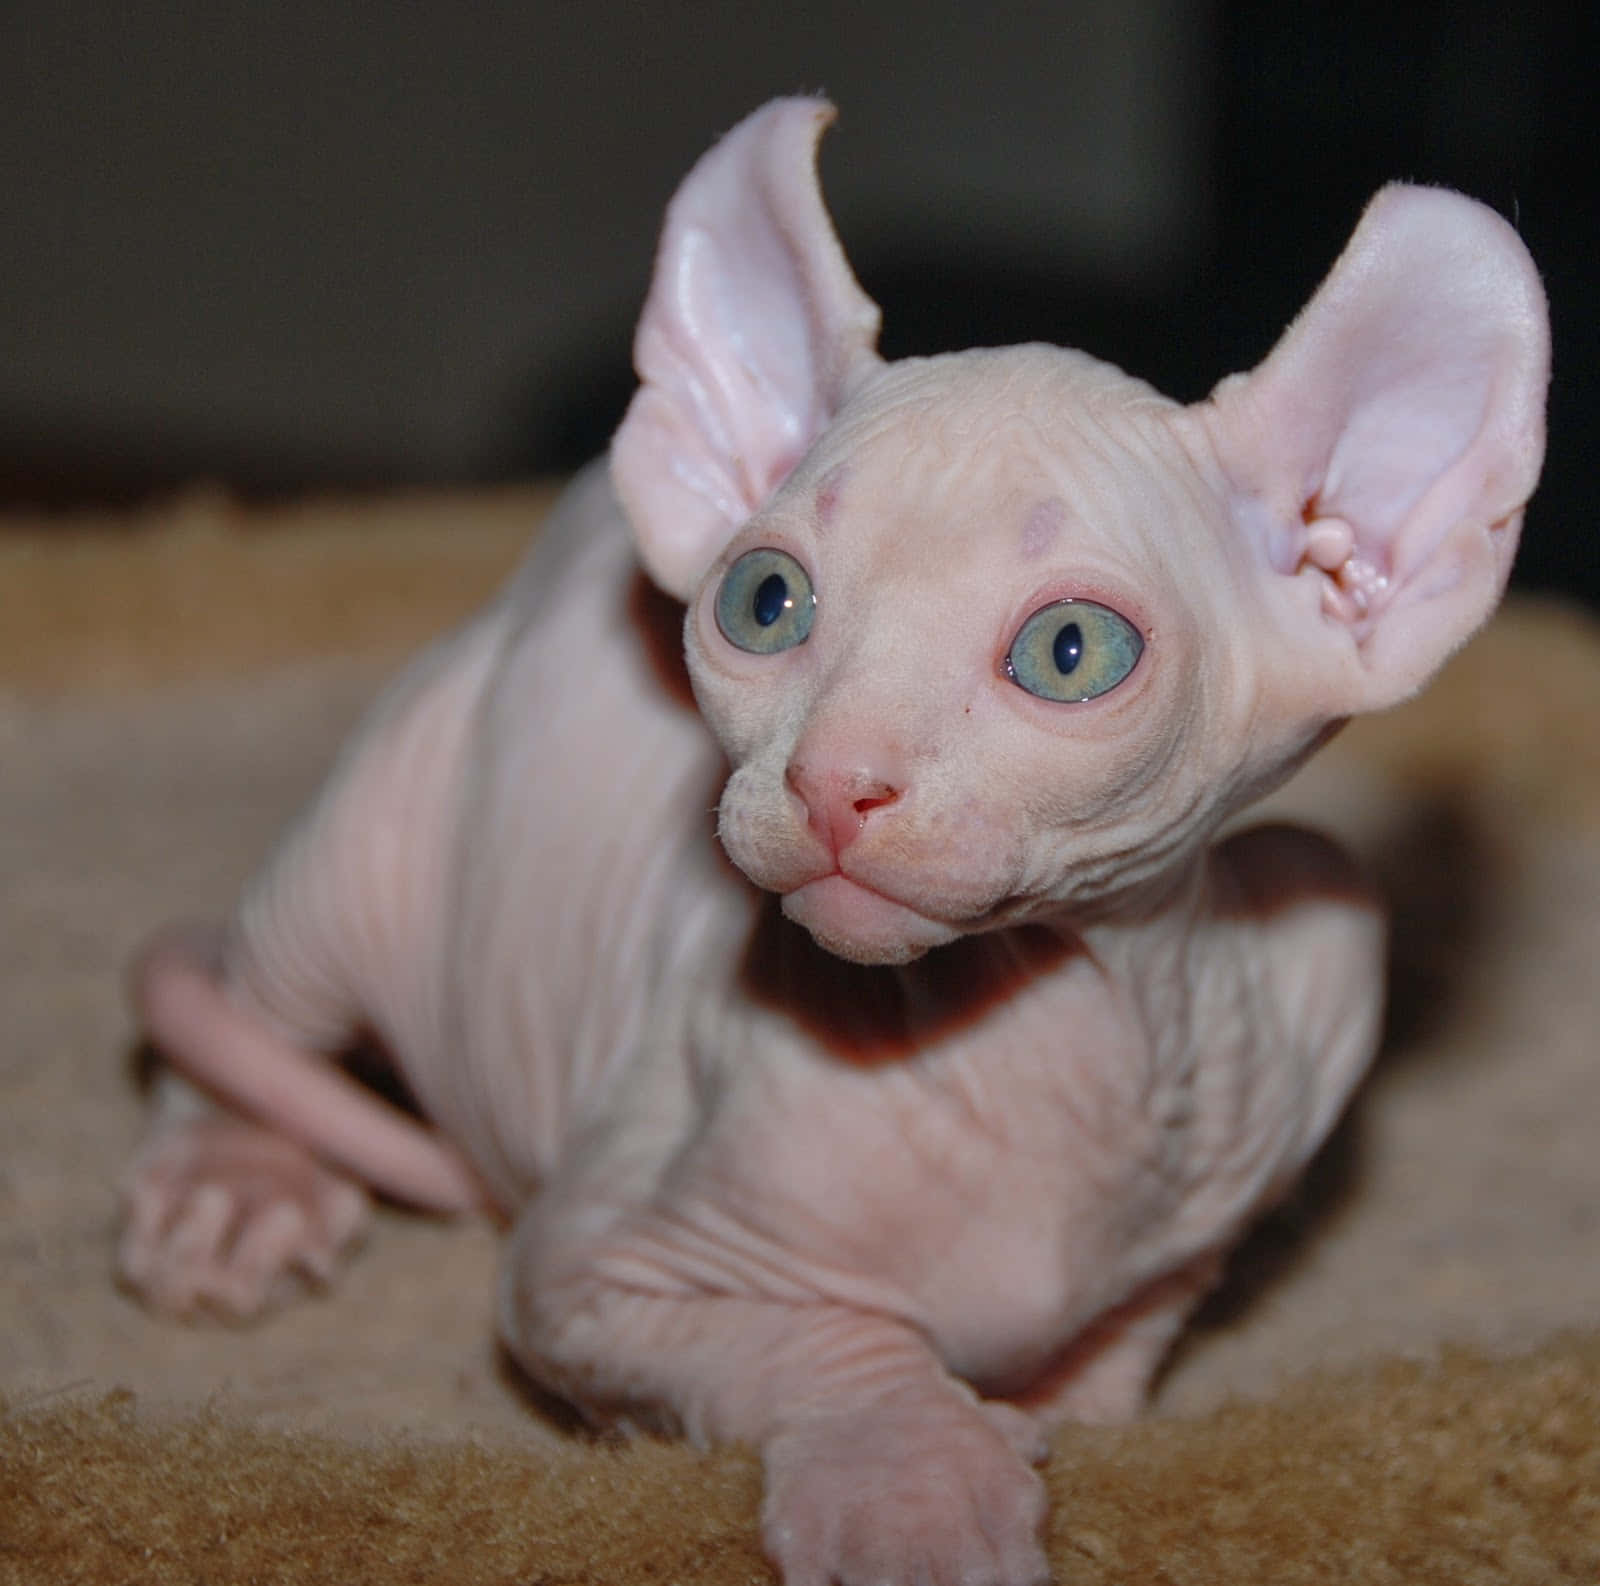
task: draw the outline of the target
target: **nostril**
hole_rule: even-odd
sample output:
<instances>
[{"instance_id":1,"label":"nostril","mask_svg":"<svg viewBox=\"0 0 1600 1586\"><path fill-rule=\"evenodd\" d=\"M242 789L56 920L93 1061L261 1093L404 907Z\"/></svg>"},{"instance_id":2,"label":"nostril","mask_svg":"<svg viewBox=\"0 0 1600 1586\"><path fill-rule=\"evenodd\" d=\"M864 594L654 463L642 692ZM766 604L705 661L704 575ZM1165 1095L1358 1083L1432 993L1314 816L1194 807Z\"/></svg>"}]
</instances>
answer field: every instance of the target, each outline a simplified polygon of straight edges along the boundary
<instances>
[{"instance_id":1,"label":"nostril","mask_svg":"<svg viewBox=\"0 0 1600 1586\"><path fill-rule=\"evenodd\" d=\"M892 804L899 799L899 790L886 786L876 793L855 799L852 806L856 814L864 818L874 810Z\"/></svg>"},{"instance_id":2,"label":"nostril","mask_svg":"<svg viewBox=\"0 0 1600 1586\"><path fill-rule=\"evenodd\" d=\"M866 830L873 813L900 802L904 790L881 774L795 759L786 768L784 780L804 821L837 857Z\"/></svg>"}]
</instances>

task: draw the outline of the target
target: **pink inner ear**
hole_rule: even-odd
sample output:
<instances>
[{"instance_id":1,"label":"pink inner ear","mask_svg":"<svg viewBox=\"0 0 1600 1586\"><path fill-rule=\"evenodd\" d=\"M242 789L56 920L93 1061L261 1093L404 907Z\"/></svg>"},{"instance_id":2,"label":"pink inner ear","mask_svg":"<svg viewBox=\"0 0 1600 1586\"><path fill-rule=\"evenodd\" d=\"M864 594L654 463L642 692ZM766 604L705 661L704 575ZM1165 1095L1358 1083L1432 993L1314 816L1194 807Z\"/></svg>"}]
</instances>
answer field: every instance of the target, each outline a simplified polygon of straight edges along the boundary
<instances>
[{"instance_id":1,"label":"pink inner ear","mask_svg":"<svg viewBox=\"0 0 1600 1586\"><path fill-rule=\"evenodd\" d=\"M1493 404L1506 360L1505 338L1494 327L1462 326L1423 310L1401 293L1393 307L1379 306L1368 332L1339 350L1341 367L1327 375L1320 390L1343 397L1342 421L1320 485L1301 513L1306 530L1300 563L1324 570L1323 610L1348 623L1362 639L1400 590L1440 592L1455 579L1449 540L1462 521L1480 515L1483 461L1472 463L1474 448L1493 447Z\"/></svg>"},{"instance_id":2,"label":"pink inner ear","mask_svg":"<svg viewBox=\"0 0 1600 1586\"><path fill-rule=\"evenodd\" d=\"M1264 363L1250 376L1225 382L1201 414L1235 491L1230 502L1236 527L1256 547L1271 590L1282 591L1276 577L1313 571L1320 577L1323 614L1359 643L1360 687L1330 705L1332 715L1380 707L1415 689L1491 610L1509 570L1523 507L1537 479L1543 452L1543 406L1548 373L1548 328L1538 275L1512 228L1483 206L1439 189L1388 188L1374 200L1328 278ZM1317 634L1303 633L1313 654Z\"/></svg>"},{"instance_id":3,"label":"pink inner ear","mask_svg":"<svg viewBox=\"0 0 1600 1586\"><path fill-rule=\"evenodd\" d=\"M1343 411L1331 415L1338 434L1315 500L1316 517L1335 517L1352 529L1357 562L1385 576L1404 576L1407 569L1397 563L1397 542L1424 493L1463 458L1484 430L1499 375L1509 350L1497 322L1472 324L1417 290L1428 279L1425 262L1418 260L1416 278L1378 283L1361 326L1337 351L1338 368L1323 374L1328 394L1339 393ZM1435 547L1412 544L1403 548L1403 560L1420 564Z\"/></svg>"},{"instance_id":4,"label":"pink inner ear","mask_svg":"<svg viewBox=\"0 0 1600 1586\"><path fill-rule=\"evenodd\" d=\"M1452 193L1391 187L1375 199L1328 279L1258 372L1219 395L1219 404L1243 405L1252 427L1242 439L1244 477L1277 476L1289 489L1302 525L1283 518L1272 533L1273 562L1281 572L1309 564L1329 574L1329 610L1364 622L1436 564L1453 562L1447 541L1463 519L1500 522L1520 507L1538 473L1546 353L1542 299L1535 272L1514 233L1493 213ZM1263 496L1285 508L1281 485Z\"/></svg>"},{"instance_id":5,"label":"pink inner ear","mask_svg":"<svg viewBox=\"0 0 1600 1586\"><path fill-rule=\"evenodd\" d=\"M612 446L612 473L635 528L642 557L661 586L685 599L731 535L778 487L832 417L849 386L876 362L877 309L854 281L824 209L815 174L815 146L833 111L818 100L784 100L755 112L700 161L670 205L651 290L635 341L635 362L643 384Z\"/></svg>"},{"instance_id":6,"label":"pink inner ear","mask_svg":"<svg viewBox=\"0 0 1600 1586\"><path fill-rule=\"evenodd\" d=\"M753 512L790 471L825 421L824 391L811 329L803 314L806 284L780 233L755 203L727 199L725 214L713 215L710 224L683 223L668 294L652 294L637 334L636 357L642 372L691 416L702 459L732 482L737 518Z\"/></svg>"}]
</instances>

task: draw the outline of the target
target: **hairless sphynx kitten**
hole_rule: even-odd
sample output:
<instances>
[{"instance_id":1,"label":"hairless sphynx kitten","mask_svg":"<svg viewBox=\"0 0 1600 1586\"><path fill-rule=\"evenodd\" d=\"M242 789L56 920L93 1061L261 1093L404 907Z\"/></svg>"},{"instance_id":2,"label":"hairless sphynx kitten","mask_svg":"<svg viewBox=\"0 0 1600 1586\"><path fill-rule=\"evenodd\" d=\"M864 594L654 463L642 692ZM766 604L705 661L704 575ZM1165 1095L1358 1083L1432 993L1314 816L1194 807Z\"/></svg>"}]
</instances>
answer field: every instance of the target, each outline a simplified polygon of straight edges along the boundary
<instances>
[{"instance_id":1,"label":"hairless sphynx kitten","mask_svg":"<svg viewBox=\"0 0 1600 1586\"><path fill-rule=\"evenodd\" d=\"M1043 1581L1041 1457L1052 1425L1134 1414L1165 1351L1249 1220L1282 1193L1329 1130L1372 1055L1382 1002L1383 920L1351 861L1321 836L1279 825L1218 839L1221 824L1296 768L1347 717L1411 695L1494 608L1541 463L1549 339L1539 278L1511 227L1451 192L1392 186L1375 197L1325 283L1262 365L1187 408L1086 354L1036 344L887 363L874 350L879 314L852 277L818 194L813 157L829 107L790 99L760 109L702 159L672 202L635 349L642 384L606 460L577 479L504 595L411 666L382 699L224 929L158 937L133 972L148 1035L198 1090L171 1081L130 1179L120 1273L155 1308L249 1315L332 1270L366 1217L367 1186L437 1210L489 1205L511 1223L499 1313L506 1345L533 1376L595 1416L756 1447L765 1463L764 1541L788 1585ZM363 1030L378 1037L433 1128L388 1111L330 1059Z\"/></svg>"}]
</instances>

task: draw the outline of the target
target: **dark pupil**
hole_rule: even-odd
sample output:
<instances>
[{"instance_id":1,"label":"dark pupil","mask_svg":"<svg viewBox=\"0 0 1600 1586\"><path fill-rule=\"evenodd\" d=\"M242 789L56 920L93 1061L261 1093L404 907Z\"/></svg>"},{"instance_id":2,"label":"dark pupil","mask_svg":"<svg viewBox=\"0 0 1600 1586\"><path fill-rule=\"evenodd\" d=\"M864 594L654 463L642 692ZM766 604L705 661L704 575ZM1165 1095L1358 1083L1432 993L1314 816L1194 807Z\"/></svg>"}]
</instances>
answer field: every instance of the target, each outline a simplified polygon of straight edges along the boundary
<instances>
[{"instance_id":1,"label":"dark pupil","mask_svg":"<svg viewBox=\"0 0 1600 1586\"><path fill-rule=\"evenodd\" d=\"M753 614L758 624L764 628L773 624L783 612L788 603L788 592L786 580L779 573L770 573L760 584L755 593L753 605Z\"/></svg>"},{"instance_id":2,"label":"dark pupil","mask_svg":"<svg viewBox=\"0 0 1600 1586\"><path fill-rule=\"evenodd\" d=\"M1082 637L1079 625L1074 622L1064 625L1058 632L1054 640L1052 652L1054 663L1061 674L1067 675L1074 671L1079 662L1082 652Z\"/></svg>"}]
</instances>

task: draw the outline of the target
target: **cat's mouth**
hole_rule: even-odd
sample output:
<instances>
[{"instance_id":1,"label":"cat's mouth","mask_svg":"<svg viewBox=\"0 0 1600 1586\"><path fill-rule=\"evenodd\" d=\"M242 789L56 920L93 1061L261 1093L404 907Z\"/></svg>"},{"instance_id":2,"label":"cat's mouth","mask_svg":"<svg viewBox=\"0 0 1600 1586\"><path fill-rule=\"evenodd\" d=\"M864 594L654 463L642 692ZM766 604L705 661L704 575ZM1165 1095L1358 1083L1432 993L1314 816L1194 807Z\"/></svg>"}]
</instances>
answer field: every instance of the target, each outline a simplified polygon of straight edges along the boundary
<instances>
[{"instance_id":1,"label":"cat's mouth","mask_svg":"<svg viewBox=\"0 0 1600 1586\"><path fill-rule=\"evenodd\" d=\"M845 959L862 964L895 964L908 962L964 933L958 926L933 917L861 881L838 870L808 881L783 895L782 906L786 916L807 930L821 947Z\"/></svg>"}]
</instances>

